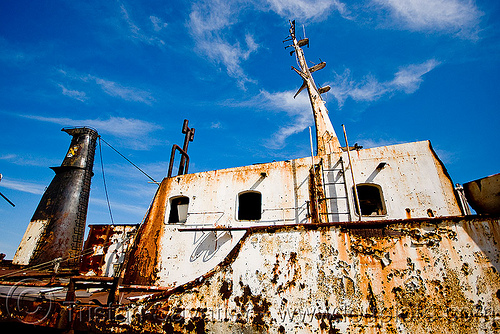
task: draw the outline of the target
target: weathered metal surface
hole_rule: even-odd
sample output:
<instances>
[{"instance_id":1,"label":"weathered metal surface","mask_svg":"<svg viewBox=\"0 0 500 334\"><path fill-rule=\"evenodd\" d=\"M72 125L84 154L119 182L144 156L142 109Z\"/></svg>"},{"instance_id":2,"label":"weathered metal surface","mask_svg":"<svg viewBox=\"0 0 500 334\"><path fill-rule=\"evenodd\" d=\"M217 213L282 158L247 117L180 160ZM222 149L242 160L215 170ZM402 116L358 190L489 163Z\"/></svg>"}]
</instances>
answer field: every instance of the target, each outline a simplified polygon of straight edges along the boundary
<instances>
[{"instance_id":1,"label":"weathered metal surface","mask_svg":"<svg viewBox=\"0 0 500 334\"><path fill-rule=\"evenodd\" d=\"M322 223L332 221L348 221L349 216L334 215L341 206L344 211L354 207L353 187L347 176L340 185L346 191L341 197L338 190L331 190L339 184L325 183L330 177L328 170L333 165L337 165L341 155L327 155L316 159L313 173L310 158L205 172L164 179L156 195L150 210L139 232L124 273L124 284L151 285L167 288L173 288L193 280L211 270L226 257L243 235L240 230L203 230L204 227L231 228L251 226L299 223ZM412 218L432 217L459 215L461 211L455 198L452 183L431 150L429 142L419 142L353 152L353 164L357 179L364 184L378 185L383 193L384 215L364 216L362 220L399 219L406 218L408 208ZM258 220L238 220L239 194L249 191L260 193L262 201ZM168 224L174 221L169 217L175 198L186 197L187 218L179 224ZM201 229L193 235L184 233L185 228ZM384 168L378 168L382 161ZM350 216L354 216L351 209Z\"/></svg>"},{"instance_id":2,"label":"weathered metal surface","mask_svg":"<svg viewBox=\"0 0 500 334\"><path fill-rule=\"evenodd\" d=\"M13 263L24 265L35 265L49 262L57 258L65 260L62 265L75 265L79 261L78 257L83 244L83 240L92 172L96 141L98 135L95 130L88 128L62 129L73 137L67 153L60 167L52 167L56 174L44 194L31 220L30 225L13 259ZM37 235L32 234L36 231Z\"/></svg>"},{"instance_id":3,"label":"weathered metal surface","mask_svg":"<svg viewBox=\"0 0 500 334\"><path fill-rule=\"evenodd\" d=\"M308 184L310 160L304 159L300 161L287 161L185 175L163 180L149 212L140 230L129 259L124 279L124 284L155 285L172 288L189 281L209 271L227 255L242 236L243 232L199 232L194 235L187 235L180 230L187 227L264 225L307 221L309 193ZM238 195L247 191L256 191L262 194L261 220L237 220L238 202ZM183 196L190 198L187 221L182 224L168 224L173 199Z\"/></svg>"},{"instance_id":4,"label":"weathered metal surface","mask_svg":"<svg viewBox=\"0 0 500 334\"><path fill-rule=\"evenodd\" d=\"M29 224L25 232L21 242L16 252L14 259L14 264L28 264L30 259L46 228L48 224L48 220L32 220Z\"/></svg>"},{"instance_id":5,"label":"weathered metal surface","mask_svg":"<svg viewBox=\"0 0 500 334\"><path fill-rule=\"evenodd\" d=\"M324 63L308 68L301 48L308 40L296 41L293 22L289 35L301 69L294 69L304 80L303 88L308 88L317 130L318 156L165 178L162 182L129 250L125 251L132 231L115 226L92 227L86 248L91 251L81 264L81 276L69 277L69 283L46 278L43 283L25 282L0 284L0 320L13 320L68 330L100 332L172 333L176 332L283 333L289 332L332 333L488 333L500 330L500 217L463 216L450 177L428 141L352 151L351 159L342 151L311 73L324 67ZM26 248L38 246L39 231L50 223L38 218L26 233ZM354 185L360 188L358 207L354 202ZM192 134L185 122L186 139L184 153ZM120 274L114 264L123 261ZM29 251L18 255L28 257Z\"/></svg>"},{"instance_id":6,"label":"weathered metal surface","mask_svg":"<svg viewBox=\"0 0 500 334\"><path fill-rule=\"evenodd\" d=\"M165 216L165 204L168 194L167 190L168 186L173 180L173 178L167 178L161 183L145 218L137 233L133 246L125 261L125 268L122 274L123 284L146 285L153 285L155 281L159 257L159 249L160 237L164 228L163 220L158 219Z\"/></svg>"},{"instance_id":7,"label":"weathered metal surface","mask_svg":"<svg viewBox=\"0 0 500 334\"><path fill-rule=\"evenodd\" d=\"M317 223L328 222L327 207L327 202L326 204L321 170L321 166L318 165L311 168L308 182L309 184L309 197L310 219L311 223Z\"/></svg>"},{"instance_id":8,"label":"weathered metal surface","mask_svg":"<svg viewBox=\"0 0 500 334\"><path fill-rule=\"evenodd\" d=\"M466 197L472 207L477 213L484 214L500 214L500 173L466 183L463 186Z\"/></svg>"},{"instance_id":9,"label":"weathered metal surface","mask_svg":"<svg viewBox=\"0 0 500 334\"><path fill-rule=\"evenodd\" d=\"M355 176L356 183L379 185L381 188L387 213L381 216L364 216L363 220L397 219L429 217L430 213L434 216L456 216L462 214L454 189L453 184L443 165L433 150L429 141L417 142L352 151L351 155ZM346 175L347 186L350 192L350 207L355 208L352 193L352 179ZM326 161L325 164L335 164L335 156L330 156L332 162ZM347 154L343 153L344 161L347 161ZM382 163L384 168L377 168Z\"/></svg>"},{"instance_id":10,"label":"weathered metal surface","mask_svg":"<svg viewBox=\"0 0 500 334\"><path fill-rule=\"evenodd\" d=\"M461 214L449 177L427 141L354 151L352 161L357 180L365 184L376 184L382 189L386 215L365 217L362 222L351 223L353 201L352 184L345 175L350 166L344 166L345 153L293 160L184 175L164 179L125 259L116 291L103 290L100 304L60 306L59 314L49 315L43 324L97 331L167 332L180 331L321 332L338 330L344 332L453 332L459 329L466 332L485 331L496 324L495 316L500 310L496 293L500 286L497 272L499 252L495 244L499 241L498 218L429 218L429 209L435 217ZM93 250L82 263L81 272L87 275L112 275L114 249L108 244L113 240L124 240L125 232L116 227L92 227L86 248ZM239 219L240 194L258 193L256 207L258 219ZM114 321L99 316L82 321L73 316L86 316L107 301L114 301L106 310ZM169 219L178 198L187 211L186 218ZM144 292L124 303L120 293ZM348 217L332 213L341 206L349 210ZM413 219L393 222L409 213ZM448 317L461 318L452 324L445 321ZM72 319L61 321L70 311L74 312ZM67 301L92 300L72 297ZM437 314L429 320L428 314Z\"/></svg>"},{"instance_id":11,"label":"weathered metal surface","mask_svg":"<svg viewBox=\"0 0 500 334\"><path fill-rule=\"evenodd\" d=\"M214 270L181 288L151 298L127 310L129 318L119 327L148 332L171 332L175 330L183 332L303 332L322 333L327 332L350 333L488 333L497 331L500 318L500 254L497 245L500 241L499 218L461 218L426 219L371 223L367 229L358 224L355 229L321 225L274 226L271 230L260 227L253 228L239 241L236 253L232 253Z\"/></svg>"},{"instance_id":12,"label":"weathered metal surface","mask_svg":"<svg viewBox=\"0 0 500 334\"><path fill-rule=\"evenodd\" d=\"M465 195L465 192L463 186L457 183L456 185L455 183L455 189L457 200L461 209L462 213L462 215L471 215L472 213L471 208Z\"/></svg>"},{"instance_id":13,"label":"weathered metal surface","mask_svg":"<svg viewBox=\"0 0 500 334\"><path fill-rule=\"evenodd\" d=\"M105 306L93 301L98 295L75 294L76 303L62 300L64 294L55 288L29 287L29 282L8 289L9 293L0 293L0 319L15 319L27 323L57 328L103 332L171 333L176 331L188 333L258 333L262 332L279 333L298 332L323 333L494 333L500 328L500 252L497 246L500 241L500 218L470 217L428 218L394 221L377 221L350 224L342 223L298 224L250 227L223 260L208 273L169 291L134 295L123 295L112 304ZM82 282L96 279L81 277L73 278ZM39 298L42 288L47 298ZM16 298L23 295L22 302Z\"/></svg>"},{"instance_id":14,"label":"weathered metal surface","mask_svg":"<svg viewBox=\"0 0 500 334\"><path fill-rule=\"evenodd\" d=\"M85 243L80 265L80 274L88 276L104 276L111 277L118 273L121 266L124 261L126 253L133 241L133 237L138 229L138 224L132 225L90 225L89 234Z\"/></svg>"}]
</instances>

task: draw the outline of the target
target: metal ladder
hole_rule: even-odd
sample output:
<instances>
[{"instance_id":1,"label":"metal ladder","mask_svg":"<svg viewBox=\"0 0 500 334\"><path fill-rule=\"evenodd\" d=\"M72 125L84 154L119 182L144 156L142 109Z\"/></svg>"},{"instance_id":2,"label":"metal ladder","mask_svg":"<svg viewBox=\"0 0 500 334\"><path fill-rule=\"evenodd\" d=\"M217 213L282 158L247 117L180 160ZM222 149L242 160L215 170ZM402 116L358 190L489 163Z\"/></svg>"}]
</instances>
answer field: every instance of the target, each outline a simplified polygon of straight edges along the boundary
<instances>
[{"instance_id":1,"label":"metal ladder","mask_svg":"<svg viewBox=\"0 0 500 334\"><path fill-rule=\"evenodd\" d=\"M325 198L320 200L325 200L327 204L327 210L326 214L329 222L346 222L352 220L348 191L345 178L345 167L341 156L338 161L330 168L324 168L323 164L321 164L322 171L323 187Z\"/></svg>"}]
</instances>

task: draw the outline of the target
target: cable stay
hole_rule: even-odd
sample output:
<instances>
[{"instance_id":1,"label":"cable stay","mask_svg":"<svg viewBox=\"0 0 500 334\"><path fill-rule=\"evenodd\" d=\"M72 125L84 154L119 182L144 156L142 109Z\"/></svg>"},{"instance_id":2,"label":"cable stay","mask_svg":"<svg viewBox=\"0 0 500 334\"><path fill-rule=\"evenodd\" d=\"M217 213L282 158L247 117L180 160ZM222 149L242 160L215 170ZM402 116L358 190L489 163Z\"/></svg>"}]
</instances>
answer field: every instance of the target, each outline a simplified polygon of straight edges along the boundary
<instances>
[{"instance_id":1,"label":"cable stay","mask_svg":"<svg viewBox=\"0 0 500 334\"><path fill-rule=\"evenodd\" d=\"M160 184L159 182L155 180L149 175L139 167L131 161L116 149L110 144L106 141L100 137L100 139L118 154L123 158L137 169L143 174L149 178L152 182L158 185Z\"/></svg>"},{"instance_id":2,"label":"cable stay","mask_svg":"<svg viewBox=\"0 0 500 334\"><path fill-rule=\"evenodd\" d=\"M6 200L12 207L15 207L15 204L6 197L5 195L0 192L0 196ZM2 178L2 174L0 174L0 182Z\"/></svg>"},{"instance_id":3,"label":"cable stay","mask_svg":"<svg viewBox=\"0 0 500 334\"><path fill-rule=\"evenodd\" d=\"M159 185L159 182L156 181L150 176L140 168L121 153L110 144L99 136L99 149L101 169L103 180L104 190L107 204L111 222L112 225L114 225L114 221L112 213L111 206L108 193L106 180L104 168L102 151L101 147L102 147L101 141L105 143L107 145L123 158L151 180L155 184Z\"/></svg>"},{"instance_id":4,"label":"cable stay","mask_svg":"<svg viewBox=\"0 0 500 334\"><path fill-rule=\"evenodd\" d=\"M99 149L100 159L101 169L103 180L105 195L109 212L111 223L113 225L114 225L114 221L110 204L107 188L105 175L103 161L102 148L101 150L102 145L101 142L101 138L99 135Z\"/></svg>"}]
</instances>

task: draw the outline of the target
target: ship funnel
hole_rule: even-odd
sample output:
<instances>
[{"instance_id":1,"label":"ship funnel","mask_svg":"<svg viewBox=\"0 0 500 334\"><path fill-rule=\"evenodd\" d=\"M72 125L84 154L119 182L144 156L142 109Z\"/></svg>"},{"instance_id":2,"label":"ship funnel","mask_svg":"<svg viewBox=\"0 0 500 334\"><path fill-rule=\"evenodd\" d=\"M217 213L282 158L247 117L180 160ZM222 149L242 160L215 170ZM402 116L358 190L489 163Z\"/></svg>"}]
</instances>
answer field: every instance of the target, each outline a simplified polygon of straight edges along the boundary
<instances>
[{"instance_id":1,"label":"ship funnel","mask_svg":"<svg viewBox=\"0 0 500 334\"><path fill-rule=\"evenodd\" d=\"M61 266L70 267L78 263L83 241L89 196L96 143L98 133L93 129L84 127L66 128L61 130L72 136L71 144L61 166L52 168L56 174L43 195L26 231L13 259L13 264L24 265L38 265L55 261L61 262Z\"/></svg>"}]
</instances>

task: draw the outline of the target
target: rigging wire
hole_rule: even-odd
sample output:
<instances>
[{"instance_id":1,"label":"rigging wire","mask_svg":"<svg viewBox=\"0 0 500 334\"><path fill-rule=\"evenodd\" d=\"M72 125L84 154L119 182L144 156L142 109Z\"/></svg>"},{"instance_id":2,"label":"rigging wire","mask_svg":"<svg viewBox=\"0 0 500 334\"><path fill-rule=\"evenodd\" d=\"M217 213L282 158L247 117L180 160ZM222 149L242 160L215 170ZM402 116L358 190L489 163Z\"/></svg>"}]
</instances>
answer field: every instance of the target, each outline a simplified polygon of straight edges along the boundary
<instances>
[{"instance_id":1,"label":"rigging wire","mask_svg":"<svg viewBox=\"0 0 500 334\"><path fill-rule=\"evenodd\" d=\"M114 221L110 204L107 187L106 182L105 174L104 169L102 151L101 147L102 147L101 141L101 137L99 135L99 148L100 160L101 168L103 179L104 189L107 203L110 217L111 221L111 224L114 225Z\"/></svg>"},{"instance_id":2,"label":"rigging wire","mask_svg":"<svg viewBox=\"0 0 500 334\"><path fill-rule=\"evenodd\" d=\"M121 153L112 146L107 142L103 139L101 140L117 153L141 172L150 179L153 183L158 184L160 183L156 181L150 176L140 168L131 161Z\"/></svg>"},{"instance_id":3,"label":"rigging wire","mask_svg":"<svg viewBox=\"0 0 500 334\"><path fill-rule=\"evenodd\" d=\"M31 270L46 270L57 263L61 263L64 262L87 255L92 254L94 251L93 247L88 249L84 249L77 255L71 255L64 257L57 258L46 262L41 263L36 265L28 266L22 269L13 271L6 274L0 275L0 279L2 279L9 276L13 276L21 273L25 273ZM111 145L99 136L99 150L101 167L106 198L111 220L113 226L114 224L107 188L104 171L101 145L101 140L117 153L141 172L150 179L154 183L158 185L159 183L131 161L122 154ZM122 240L123 243L127 243L133 236L131 235ZM103 246L109 245L113 243L113 240L103 244Z\"/></svg>"},{"instance_id":4,"label":"rigging wire","mask_svg":"<svg viewBox=\"0 0 500 334\"><path fill-rule=\"evenodd\" d=\"M31 270L46 270L53 266L57 263L61 263L90 254L94 252L93 247L88 249L84 249L77 255L71 255L64 257L57 258L46 262L41 263L36 265L28 266L22 269L13 271L6 274L0 275L0 279L2 279L9 276L13 276L18 274L25 273ZM104 171L101 145L101 140L122 157L140 171L151 180L156 184L160 184L140 168L122 154L111 145L99 136L99 146L100 160L104 186L106 198L111 219L112 224L114 225L107 188ZM127 243L133 236L132 235L126 237L123 241L123 243ZM109 245L113 243L113 240L103 244L103 246Z\"/></svg>"}]
</instances>

